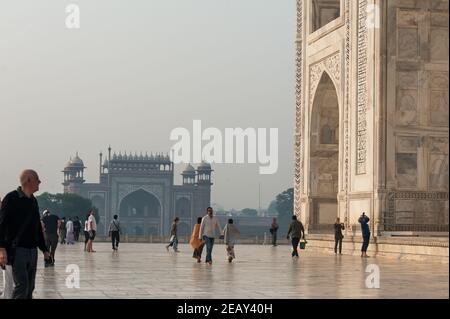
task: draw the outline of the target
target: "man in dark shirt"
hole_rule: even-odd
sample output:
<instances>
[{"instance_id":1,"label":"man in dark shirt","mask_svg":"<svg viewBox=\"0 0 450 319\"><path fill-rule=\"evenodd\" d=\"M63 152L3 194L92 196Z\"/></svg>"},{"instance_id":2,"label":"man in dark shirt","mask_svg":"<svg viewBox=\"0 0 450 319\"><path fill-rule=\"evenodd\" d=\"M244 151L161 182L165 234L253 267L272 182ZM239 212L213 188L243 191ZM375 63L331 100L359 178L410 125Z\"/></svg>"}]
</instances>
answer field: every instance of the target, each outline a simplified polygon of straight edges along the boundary
<instances>
[{"instance_id":1,"label":"man in dark shirt","mask_svg":"<svg viewBox=\"0 0 450 319\"><path fill-rule=\"evenodd\" d=\"M277 240L277 233L279 226L277 223L277 222L276 218L273 218L273 221L271 225L270 232L272 236L272 244L273 246L277 246L276 242Z\"/></svg>"},{"instance_id":2,"label":"man in dark shirt","mask_svg":"<svg viewBox=\"0 0 450 319\"><path fill-rule=\"evenodd\" d=\"M45 262L45 267L54 266L55 258L55 253L58 243L58 236L57 232L59 225L59 219L57 215L53 215L50 211L46 210L42 219L43 227L44 225L44 230L46 245L49 250L50 256L52 257L50 262Z\"/></svg>"},{"instance_id":3,"label":"man in dark shirt","mask_svg":"<svg viewBox=\"0 0 450 319\"><path fill-rule=\"evenodd\" d=\"M39 190L40 181L37 173L32 170L26 170L21 173L20 178L21 187L13 191L6 195L2 202L0 210L0 266L6 267L6 285L4 295L4 299L31 299L34 290L37 261L38 257L37 252L37 246L44 254L44 258L49 259L49 254L45 242L42 227L40 220L39 210L37 201L33 194ZM12 287L7 283L13 283Z\"/></svg>"},{"instance_id":4,"label":"man in dark shirt","mask_svg":"<svg viewBox=\"0 0 450 319\"><path fill-rule=\"evenodd\" d=\"M66 242L66 219L64 216L63 218L59 220L58 228L60 229L58 231L59 235L59 239L61 244L65 244Z\"/></svg>"},{"instance_id":5,"label":"man in dark shirt","mask_svg":"<svg viewBox=\"0 0 450 319\"><path fill-rule=\"evenodd\" d=\"M299 220L298 222L297 217L298 216L294 215L292 217L292 221L290 225L288 230L287 239L291 238L292 247L293 247L292 255L293 259L294 257L298 258L299 257L298 252L298 246L301 239L301 238L305 239L305 232L303 224Z\"/></svg>"},{"instance_id":6,"label":"man in dark shirt","mask_svg":"<svg viewBox=\"0 0 450 319\"><path fill-rule=\"evenodd\" d=\"M336 255L338 252L338 246L339 248L339 254L342 254L342 241L344 237L342 232L345 228L343 223L340 223L340 219L341 218L337 217L334 225L335 237L335 244L334 251Z\"/></svg>"},{"instance_id":7,"label":"man in dark shirt","mask_svg":"<svg viewBox=\"0 0 450 319\"><path fill-rule=\"evenodd\" d=\"M74 238L77 243L79 240L79 235L81 228L81 223L78 217L79 216L76 216L74 222L73 221L74 227Z\"/></svg>"}]
</instances>

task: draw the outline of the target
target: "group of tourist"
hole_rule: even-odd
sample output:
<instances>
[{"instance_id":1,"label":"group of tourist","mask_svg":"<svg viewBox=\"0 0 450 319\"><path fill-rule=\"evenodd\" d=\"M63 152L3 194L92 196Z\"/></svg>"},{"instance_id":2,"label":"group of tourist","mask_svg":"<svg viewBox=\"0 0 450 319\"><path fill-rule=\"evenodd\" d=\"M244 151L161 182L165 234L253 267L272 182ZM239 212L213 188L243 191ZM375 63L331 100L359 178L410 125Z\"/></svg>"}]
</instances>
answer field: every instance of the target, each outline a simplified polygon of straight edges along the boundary
<instances>
[{"instance_id":1,"label":"group of tourist","mask_svg":"<svg viewBox=\"0 0 450 319\"><path fill-rule=\"evenodd\" d=\"M358 221L361 225L361 227L363 242L361 250L361 257L368 257L367 252L368 247L370 239L370 229L368 224L371 219L363 212L361 216L359 217ZM340 222L340 218L337 218L334 225L335 243L334 250L335 254L342 254L342 242L344 237L342 232L345 228L344 224Z\"/></svg>"},{"instance_id":2,"label":"group of tourist","mask_svg":"<svg viewBox=\"0 0 450 319\"><path fill-rule=\"evenodd\" d=\"M70 218L66 221L66 217L60 218L48 210L44 210L41 222L42 228L46 245L50 255L50 259L46 260L44 266L49 267L54 266L55 262L55 254L58 243L62 244L73 245L79 241L79 236L81 228L81 223L77 215L72 222L72 218ZM85 245L84 250L88 252L95 252L92 247L92 243L95 237L96 223L94 216L94 210L90 210L86 218L84 230L85 238Z\"/></svg>"},{"instance_id":3,"label":"group of tourist","mask_svg":"<svg viewBox=\"0 0 450 319\"><path fill-rule=\"evenodd\" d=\"M60 218L46 209L41 220L37 200L33 194L38 191L41 182L37 173L33 170L24 170L20 176L20 186L15 190L7 194L1 202L0 215L0 265L4 275L4 284L3 299L31 299L34 289L38 256L37 248L42 251L44 258L44 267L55 266L55 254L58 243L65 244L72 244L79 239L81 224L78 218L70 219ZM84 230L85 236L85 252L94 252L93 243L97 228L95 217L95 211L91 210L86 218ZM116 215L111 223L110 232L113 238L113 249L117 250L120 228Z\"/></svg>"},{"instance_id":4,"label":"group of tourist","mask_svg":"<svg viewBox=\"0 0 450 319\"><path fill-rule=\"evenodd\" d=\"M41 222L44 233L45 242L49 250L52 261L49 263L45 264L46 267L50 266L54 266L54 261L55 251L57 247L58 243L63 244L72 245L79 241L79 235L81 227L81 223L77 215L72 222L72 218L68 218L67 222L65 217L60 219L57 215L53 214L48 210L44 210Z\"/></svg>"},{"instance_id":5,"label":"group of tourist","mask_svg":"<svg viewBox=\"0 0 450 319\"><path fill-rule=\"evenodd\" d=\"M203 250L206 245L206 255L205 262L210 265L212 264L212 254L215 238L224 239L228 260L230 264L235 257L234 246L240 234L240 232L234 224L233 219L230 219L222 231L218 218L214 216L212 207L207 207L207 214L203 217L198 217L197 222L194 226L189 244L193 247L193 257L200 263ZM171 227L170 238L169 244L165 247L168 251L171 246L175 252L178 252L178 243L177 226L179 222L179 218L175 217Z\"/></svg>"},{"instance_id":6,"label":"group of tourist","mask_svg":"<svg viewBox=\"0 0 450 319\"><path fill-rule=\"evenodd\" d=\"M207 214L203 217L198 217L197 222L193 229L190 241L193 250L193 257L200 263L204 246L206 246L206 255L205 262L212 265L212 252L214 244L216 238L223 239L226 247L227 257L230 264L236 258L234 248L236 242L240 235L240 231L234 224L233 219L230 219L222 231L220 225L218 218L214 216L212 207L207 207ZM296 219L298 218L294 215L287 234L288 239L291 238L293 248L292 257L298 257L298 253L297 248L301 238L305 238L304 232L304 228L301 222ZM178 252L178 243L177 226L179 222L179 218L175 217L171 227L170 238L169 244L165 247L168 251L171 246L175 252ZM279 227L274 218L270 231L272 235L272 244L276 247L277 231Z\"/></svg>"},{"instance_id":7,"label":"group of tourist","mask_svg":"<svg viewBox=\"0 0 450 319\"><path fill-rule=\"evenodd\" d=\"M298 257L298 253L297 248L302 238L306 244L305 231L302 223L298 221L296 215L292 216L292 221L289 227L287 238L292 240L291 241L293 249L292 254L293 257ZM361 257L368 257L367 252L368 247L370 239L370 229L368 224L371 219L363 212L358 221L361 225L361 227L363 242L361 250ZM344 236L343 235L342 230L346 230L344 224L340 222L340 218L336 218L334 225L334 231L335 243L334 250L335 254L342 254L342 244ZM277 223L276 218L274 218L270 230L272 237L272 245L277 246L276 242L277 240L277 233L279 226Z\"/></svg>"},{"instance_id":8,"label":"group of tourist","mask_svg":"<svg viewBox=\"0 0 450 319\"><path fill-rule=\"evenodd\" d=\"M40 181L37 173L32 170L24 170L20 176L20 186L15 190L7 194L1 202L0 215L0 266L4 271L4 285L3 298L10 299L31 299L34 289L38 256L38 247L43 254L45 267L53 266L55 262L55 253L59 239L61 243L73 244L78 239L81 226L78 218L66 221L46 210L41 220L37 201L33 194L39 190ZM224 239L229 263L235 258L234 246L240 234L232 219L229 219L227 225L221 230L218 218L214 216L212 207L207 207L207 214L203 217L199 217L192 233L190 243L193 249L193 257L200 263L203 250L206 245L206 255L205 262L211 265L213 247L216 238ZM294 215L288 230L287 238L292 240L292 258L298 258L298 247L302 238L306 244L304 225ZM93 245L97 230L95 211L91 210L86 218L84 230L85 238L85 252L94 252ZM358 221L361 225L363 241L361 252L361 257L367 257L367 249L370 238L369 218L363 213ZM114 215L109 227L109 234L114 252L118 250L121 230L117 215ZM343 225L338 218L334 226L335 232L335 253L342 253ZM180 219L175 218L172 225L170 243L166 248L173 247L174 251L178 252L177 226ZM271 226L272 244L276 246L277 232L279 227L275 218Z\"/></svg>"},{"instance_id":9,"label":"group of tourist","mask_svg":"<svg viewBox=\"0 0 450 319\"><path fill-rule=\"evenodd\" d=\"M81 223L78 216L75 217L73 221L70 217L66 222L66 217L62 217L60 220L57 215L52 215L48 209L43 212L42 224L43 222L44 231L47 233L46 229L45 231L46 224L51 223L50 229L53 235L57 235L59 239L60 244L73 244L79 240L79 236L81 228ZM57 222L57 226L55 230L53 226L55 222ZM48 214L51 218L47 218Z\"/></svg>"}]
</instances>

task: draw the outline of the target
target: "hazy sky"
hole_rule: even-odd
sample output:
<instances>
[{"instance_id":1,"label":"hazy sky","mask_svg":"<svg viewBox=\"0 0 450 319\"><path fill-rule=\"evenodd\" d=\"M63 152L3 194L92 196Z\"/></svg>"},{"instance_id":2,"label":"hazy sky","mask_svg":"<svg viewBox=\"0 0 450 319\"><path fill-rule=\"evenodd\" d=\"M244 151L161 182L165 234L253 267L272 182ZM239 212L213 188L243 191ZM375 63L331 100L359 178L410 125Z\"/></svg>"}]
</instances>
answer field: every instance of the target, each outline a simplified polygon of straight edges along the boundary
<instances>
[{"instance_id":1,"label":"hazy sky","mask_svg":"<svg viewBox=\"0 0 450 319\"><path fill-rule=\"evenodd\" d=\"M174 143L168 139L172 129L183 126L192 132L192 120L202 120L202 127L239 128L279 128L279 169L275 175L259 175L257 164L214 164L212 201L228 208L258 207L258 183L261 183L261 203L264 208L280 192L293 184L293 141L295 86L295 0L68 0L0 0L0 197L17 186L19 172L24 168L36 168L42 177L41 191L62 192L62 170L69 158L77 151L87 167L85 174L88 182L98 182L98 153L102 150L105 154L109 143L115 151L167 152ZM65 27L65 7L71 3L79 4L81 12L81 28L73 31ZM179 174L184 164L177 165L175 183L182 183Z\"/></svg>"}]
</instances>

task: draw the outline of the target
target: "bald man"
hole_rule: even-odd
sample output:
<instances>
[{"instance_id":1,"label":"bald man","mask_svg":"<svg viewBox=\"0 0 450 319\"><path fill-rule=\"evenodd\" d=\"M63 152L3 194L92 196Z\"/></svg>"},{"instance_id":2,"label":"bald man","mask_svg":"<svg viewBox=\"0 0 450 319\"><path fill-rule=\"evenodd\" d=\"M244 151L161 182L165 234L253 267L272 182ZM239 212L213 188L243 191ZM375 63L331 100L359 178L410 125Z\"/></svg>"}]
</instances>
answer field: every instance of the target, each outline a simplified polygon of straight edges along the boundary
<instances>
[{"instance_id":1,"label":"bald man","mask_svg":"<svg viewBox=\"0 0 450 319\"><path fill-rule=\"evenodd\" d=\"M21 186L6 195L1 203L0 214L0 266L6 268L6 284L4 294L4 299L32 299L35 283L35 279L38 255L37 247L44 253L44 257L47 261L50 257L45 243L43 231L40 220L39 210L37 201L33 194L39 190L39 185L41 182L37 173L32 170L24 170L20 176L20 182Z\"/></svg>"}]
</instances>

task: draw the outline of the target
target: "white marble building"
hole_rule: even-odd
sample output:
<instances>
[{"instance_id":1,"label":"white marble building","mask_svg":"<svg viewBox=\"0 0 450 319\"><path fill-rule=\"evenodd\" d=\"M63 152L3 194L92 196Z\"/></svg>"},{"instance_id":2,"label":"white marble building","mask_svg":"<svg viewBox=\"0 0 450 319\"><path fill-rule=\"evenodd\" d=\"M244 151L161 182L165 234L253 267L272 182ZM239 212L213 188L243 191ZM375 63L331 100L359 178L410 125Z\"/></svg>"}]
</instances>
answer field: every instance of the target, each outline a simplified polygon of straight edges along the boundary
<instances>
[{"instance_id":1,"label":"white marble building","mask_svg":"<svg viewBox=\"0 0 450 319\"><path fill-rule=\"evenodd\" d=\"M449 0L297 0L297 71L295 149L295 211L307 227L310 233L328 231L338 215L347 227L356 226L359 215L363 212L370 216L373 236L403 232L426 234L436 233L448 235L448 183L449 179L448 158L449 95L448 86L448 12Z\"/></svg>"}]
</instances>

